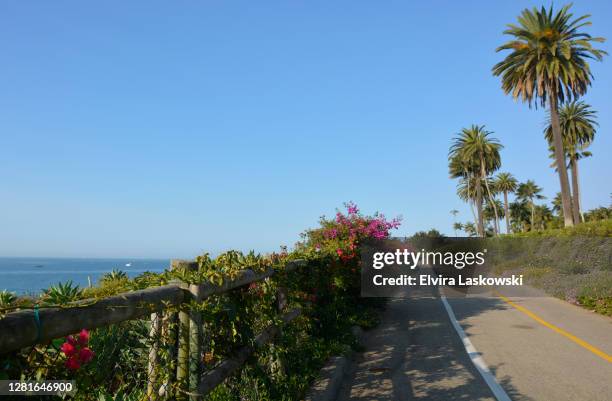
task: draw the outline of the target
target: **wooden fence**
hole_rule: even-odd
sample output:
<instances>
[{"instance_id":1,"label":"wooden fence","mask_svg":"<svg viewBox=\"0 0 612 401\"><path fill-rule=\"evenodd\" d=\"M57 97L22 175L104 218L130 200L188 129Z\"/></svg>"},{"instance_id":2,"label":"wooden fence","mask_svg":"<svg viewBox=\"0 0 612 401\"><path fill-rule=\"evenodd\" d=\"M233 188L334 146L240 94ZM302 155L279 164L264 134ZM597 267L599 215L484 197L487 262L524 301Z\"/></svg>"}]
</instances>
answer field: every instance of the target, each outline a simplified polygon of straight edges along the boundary
<instances>
[{"instance_id":1,"label":"wooden fence","mask_svg":"<svg viewBox=\"0 0 612 401\"><path fill-rule=\"evenodd\" d=\"M90 329L103 327L126 321L151 317L150 336L152 340L148 358L149 363L147 397L152 401L158 400L162 396L167 399L182 399L199 400L241 367L257 347L271 342L281 328L271 324L254 338L254 346L246 346L240 349L230 358L223 360L211 370L202 373L201 359L203 326L200 313L183 308L178 310L178 345L176 355L176 376L177 389L174 395L160 390L162 384L157 376L159 360L157 339L161 329L161 316L166 309L195 301L200 302L210 296L224 293L273 276L278 271L270 269L260 274L247 269L237 277L218 286L209 283L189 284L176 281L168 285L128 292L102 299L81 300L63 308L57 307L23 310L11 313L0 319L0 355L76 333L84 327ZM283 323L288 324L301 313L299 309L287 311L286 294L281 287L277 295L277 308ZM172 269L197 267L194 262L176 260L172 262ZM302 260L288 262L283 271L288 272L307 263Z\"/></svg>"}]
</instances>

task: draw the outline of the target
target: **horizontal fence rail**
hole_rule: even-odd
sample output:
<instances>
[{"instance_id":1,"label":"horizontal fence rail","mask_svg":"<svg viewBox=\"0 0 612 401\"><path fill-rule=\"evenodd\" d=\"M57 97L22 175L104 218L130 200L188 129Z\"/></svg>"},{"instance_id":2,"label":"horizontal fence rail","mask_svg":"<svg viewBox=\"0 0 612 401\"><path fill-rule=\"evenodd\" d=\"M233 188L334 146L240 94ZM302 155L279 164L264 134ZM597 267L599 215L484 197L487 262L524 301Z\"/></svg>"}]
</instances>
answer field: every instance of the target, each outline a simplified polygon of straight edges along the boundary
<instances>
[{"instance_id":1,"label":"horizontal fence rail","mask_svg":"<svg viewBox=\"0 0 612 401\"><path fill-rule=\"evenodd\" d=\"M102 327L121 322L140 318L169 306L176 306L193 299L189 284L174 283L167 285L123 293L102 299L88 299L69 304L65 307L55 307L23 310L9 313L0 319L0 355L39 343L43 343L78 332L84 327L90 329ZM225 282L219 286L208 283L196 285L200 300L217 294L221 294L272 276L277 272L271 269L261 273L256 273L250 270L246 270L233 280ZM306 264L302 259L286 263L285 272Z\"/></svg>"},{"instance_id":2,"label":"horizontal fence rail","mask_svg":"<svg viewBox=\"0 0 612 401\"><path fill-rule=\"evenodd\" d=\"M38 343L42 343L80 331L84 327L92 329L142 317L154 310L161 310L165 304L177 305L183 302L189 294L178 285L167 285L158 287L124 293L99 300L95 299L81 301L64 308L57 307L25 310L11 313L0 319L0 354L16 350Z\"/></svg>"}]
</instances>

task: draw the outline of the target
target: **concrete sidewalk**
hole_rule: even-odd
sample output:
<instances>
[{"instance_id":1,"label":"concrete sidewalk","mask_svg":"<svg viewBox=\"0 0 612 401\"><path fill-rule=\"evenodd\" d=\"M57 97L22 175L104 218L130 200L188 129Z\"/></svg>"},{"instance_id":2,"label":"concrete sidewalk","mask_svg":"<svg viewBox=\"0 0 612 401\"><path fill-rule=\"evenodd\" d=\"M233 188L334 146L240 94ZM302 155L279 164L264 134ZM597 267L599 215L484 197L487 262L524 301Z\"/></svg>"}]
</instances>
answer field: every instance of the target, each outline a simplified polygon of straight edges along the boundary
<instances>
[{"instance_id":1,"label":"concrete sidewalk","mask_svg":"<svg viewBox=\"0 0 612 401\"><path fill-rule=\"evenodd\" d=\"M471 400L495 400L486 384L474 367L466 353L462 343L451 325L440 299L433 290L423 289L407 298L391 299L379 326L364 336L365 352L357 356L354 365L341 390L338 400Z\"/></svg>"}]
</instances>

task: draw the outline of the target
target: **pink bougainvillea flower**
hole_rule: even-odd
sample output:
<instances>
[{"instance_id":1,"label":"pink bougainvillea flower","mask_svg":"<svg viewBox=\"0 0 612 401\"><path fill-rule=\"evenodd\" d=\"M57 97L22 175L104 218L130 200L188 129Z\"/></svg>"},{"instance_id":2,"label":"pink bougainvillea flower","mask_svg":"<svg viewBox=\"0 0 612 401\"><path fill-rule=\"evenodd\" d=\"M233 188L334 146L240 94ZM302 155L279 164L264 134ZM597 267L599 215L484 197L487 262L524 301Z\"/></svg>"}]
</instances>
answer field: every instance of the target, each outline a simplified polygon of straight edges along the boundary
<instances>
[{"instance_id":1,"label":"pink bougainvillea flower","mask_svg":"<svg viewBox=\"0 0 612 401\"><path fill-rule=\"evenodd\" d=\"M354 203L350 202L346 204L347 210L349 215L354 215L358 213L359 211L358 207L354 204Z\"/></svg>"},{"instance_id":2,"label":"pink bougainvillea flower","mask_svg":"<svg viewBox=\"0 0 612 401\"><path fill-rule=\"evenodd\" d=\"M77 370L81 367L81 363L77 355L73 355L66 360L65 365L68 369L73 370Z\"/></svg>"},{"instance_id":3,"label":"pink bougainvillea flower","mask_svg":"<svg viewBox=\"0 0 612 401\"><path fill-rule=\"evenodd\" d=\"M80 345L85 346L88 344L89 338L89 333L86 329L82 329L78 336L78 341Z\"/></svg>"},{"instance_id":4,"label":"pink bougainvillea flower","mask_svg":"<svg viewBox=\"0 0 612 401\"><path fill-rule=\"evenodd\" d=\"M350 222L342 213L338 212L337 211L336 218L336 222L341 224L346 225L350 224Z\"/></svg>"},{"instance_id":5,"label":"pink bougainvillea flower","mask_svg":"<svg viewBox=\"0 0 612 401\"><path fill-rule=\"evenodd\" d=\"M94 355L94 353L90 348L86 347L80 350L79 355L79 359L81 363L85 364L89 362L93 359Z\"/></svg>"},{"instance_id":6,"label":"pink bougainvillea flower","mask_svg":"<svg viewBox=\"0 0 612 401\"><path fill-rule=\"evenodd\" d=\"M60 348L60 350L68 357L70 357L75 354L76 350L76 347L70 343L68 342L64 342Z\"/></svg>"}]
</instances>

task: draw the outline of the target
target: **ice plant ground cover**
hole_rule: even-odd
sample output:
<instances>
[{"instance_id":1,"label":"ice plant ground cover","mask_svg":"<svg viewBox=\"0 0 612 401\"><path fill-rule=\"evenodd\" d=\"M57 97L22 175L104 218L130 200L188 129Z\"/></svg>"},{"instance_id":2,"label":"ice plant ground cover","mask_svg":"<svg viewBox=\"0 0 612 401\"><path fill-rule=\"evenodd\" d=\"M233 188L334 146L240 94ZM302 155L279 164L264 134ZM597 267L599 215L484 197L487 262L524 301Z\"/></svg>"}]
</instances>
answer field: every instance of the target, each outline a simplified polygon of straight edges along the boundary
<instances>
[{"instance_id":1,"label":"ice plant ground cover","mask_svg":"<svg viewBox=\"0 0 612 401\"><path fill-rule=\"evenodd\" d=\"M283 329L274 346L262 348L238 374L225 381L208 396L208 400L296 400L301 398L327 358L344 352L357 345L349 327L358 324L365 327L375 326L381 301L359 298L359 248L362 241L387 238L400 223L398 218L387 220L383 214L363 215L355 204L348 203L331 218L321 218L319 227L305 231L293 250L263 255L230 251L212 259L207 253L196 258L198 269L194 271L170 270L160 274L146 273L132 279L122 274L109 274L97 288L75 289L73 284L60 286L42 295L40 299L6 298L7 312L37 305L41 308L59 305L69 307L67 303L76 299L103 298L114 294L166 284L175 278L190 283L210 282L218 285L247 269L262 271L271 267L282 271L288 260L305 259L308 265L290 273L276 275L270 280L261 281L231 292L210 297L200 304L189 304L189 309L201 311L204 329L202 364L207 370L229 356L239 347L250 344L253 336L279 318L274 305L278 287L287 288L289 308L300 307L303 315ZM147 387L150 320L140 319L79 333L0 358L0 378L28 378L75 379L78 388L75 400L143 399ZM172 333L177 323L163 319L159 340L161 369L157 374L161 382L170 380L175 367L173 357L175 338Z\"/></svg>"}]
</instances>

